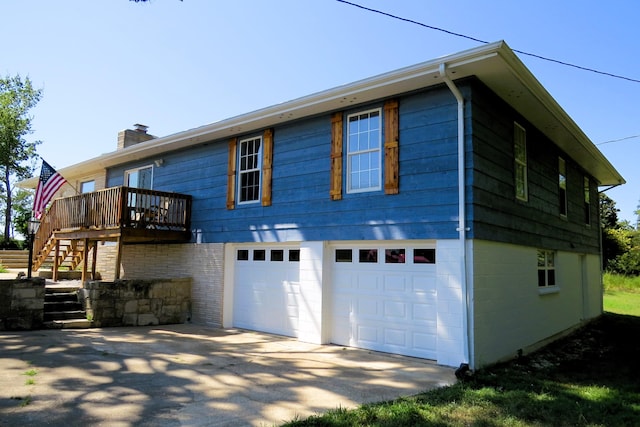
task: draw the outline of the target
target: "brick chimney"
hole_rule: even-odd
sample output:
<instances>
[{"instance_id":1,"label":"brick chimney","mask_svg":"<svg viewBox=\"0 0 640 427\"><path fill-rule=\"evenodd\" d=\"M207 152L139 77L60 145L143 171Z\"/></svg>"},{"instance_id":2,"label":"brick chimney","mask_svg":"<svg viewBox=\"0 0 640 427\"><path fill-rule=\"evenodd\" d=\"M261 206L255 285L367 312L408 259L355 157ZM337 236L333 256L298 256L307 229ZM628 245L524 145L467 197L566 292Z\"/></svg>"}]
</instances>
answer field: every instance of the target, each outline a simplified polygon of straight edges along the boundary
<instances>
[{"instance_id":1,"label":"brick chimney","mask_svg":"<svg viewBox=\"0 0 640 427\"><path fill-rule=\"evenodd\" d=\"M142 142L144 142L156 138L156 137L152 135L147 133L148 126L140 124L134 124L134 129L126 129L118 133L117 150L120 150Z\"/></svg>"}]
</instances>

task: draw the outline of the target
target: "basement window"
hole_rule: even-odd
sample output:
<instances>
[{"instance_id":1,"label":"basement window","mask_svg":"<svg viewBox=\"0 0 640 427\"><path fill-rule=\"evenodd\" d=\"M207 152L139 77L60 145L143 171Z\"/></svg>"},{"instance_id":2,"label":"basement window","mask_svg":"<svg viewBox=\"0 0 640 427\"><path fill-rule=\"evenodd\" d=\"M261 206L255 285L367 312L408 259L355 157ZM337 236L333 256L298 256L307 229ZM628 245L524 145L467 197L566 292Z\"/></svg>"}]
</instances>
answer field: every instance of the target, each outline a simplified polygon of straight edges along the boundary
<instances>
[{"instance_id":1,"label":"basement window","mask_svg":"<svg viewBox=\"0 0 640 427\"><path fill-rule=\"evenodd\" d=\"M556 287L556 277L555 262L556 254L554 251L542 250L538 250L537 253L538 286L541 289Z\"/></svg>"}]
</instances>

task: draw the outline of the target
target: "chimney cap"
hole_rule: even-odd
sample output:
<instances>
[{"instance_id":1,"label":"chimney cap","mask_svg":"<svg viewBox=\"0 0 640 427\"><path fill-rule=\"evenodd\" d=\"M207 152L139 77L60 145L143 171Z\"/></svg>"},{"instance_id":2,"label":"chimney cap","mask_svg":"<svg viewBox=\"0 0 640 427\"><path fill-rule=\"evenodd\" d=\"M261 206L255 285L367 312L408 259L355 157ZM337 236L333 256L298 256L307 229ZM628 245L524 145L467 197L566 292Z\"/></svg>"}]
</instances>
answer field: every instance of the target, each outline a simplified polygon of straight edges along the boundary
<instances>
[{"instance_id":1,"label":"chimney cap","mask_svg":"<svg viewBox=\"0 0 640 427\"><path fill-rule=\"evenodd\" d=\"M148 126L138 123L137 123L133 125L136 131L146 133L148 129Z\"/></svg>"}]
</instances>

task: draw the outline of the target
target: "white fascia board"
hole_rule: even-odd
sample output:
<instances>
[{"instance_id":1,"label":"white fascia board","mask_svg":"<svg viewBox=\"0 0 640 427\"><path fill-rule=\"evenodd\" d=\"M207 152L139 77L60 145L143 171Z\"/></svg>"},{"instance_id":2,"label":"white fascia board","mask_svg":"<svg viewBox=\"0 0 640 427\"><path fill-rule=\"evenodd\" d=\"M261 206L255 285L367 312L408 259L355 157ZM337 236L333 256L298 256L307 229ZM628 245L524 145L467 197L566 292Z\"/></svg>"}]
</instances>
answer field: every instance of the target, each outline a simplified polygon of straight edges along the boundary
<instances>
[{"instance_id":1,"label":"white fascia board","mask_svg":"<svg viewBox=\"0 0 640 427\"><path fill-rule=\"evenodd\" d=\"M524 65L503 40L439 58L330 89L189 130L143 142L127 148L109 153L59 170L62 175L72 179L114 166L213 141L253 132L282 123L331 112L443 83L439 75L439 67L443 62L452 80L475 75L489 87L544 132L549 138L582 163L585 168L602 184L619 184L625 182L615 169ZM506 82L515 85L527 95L526 100L510 99L509 86L505 87ZM35 188L37 180L31 179L18 183L20 187ZM525 106L532 103L538 107L531 110Z\"/></svg>"}]
</instances>

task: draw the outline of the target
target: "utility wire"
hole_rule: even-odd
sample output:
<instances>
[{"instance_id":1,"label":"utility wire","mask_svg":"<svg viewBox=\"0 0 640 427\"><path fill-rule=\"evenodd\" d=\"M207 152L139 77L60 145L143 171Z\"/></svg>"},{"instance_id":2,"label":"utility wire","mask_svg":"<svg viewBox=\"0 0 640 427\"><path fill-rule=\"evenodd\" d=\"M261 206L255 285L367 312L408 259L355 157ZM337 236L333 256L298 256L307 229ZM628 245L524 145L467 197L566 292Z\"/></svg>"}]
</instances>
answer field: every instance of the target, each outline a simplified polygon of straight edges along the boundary
<instances>
[{"instance_id":1,"label":"utility wire","mask_svg":"<svg viewBox=\"0 0 640 427\"><path fill-rule=\"evenodd\" d=\"M636 138L640 138L640 135L632 135L634 136L630 136L612 140L601 142L594 145L602 145L627 140Z\"/></svg>"},{"instance_id":2,"label":"utility wire","mask_svg":"<svg viewBox=\"0 0 640 427\"><path fill-rule=\"evenodd\" d=\"M485 44L488 44L489 42L469 36L422 23L411 19L405 18L382 11L364 6L344 0L336 0L336 1L368 11L406 22L410 23L441 32ZM514 52L546 61L594 73L628 81L636 83L640 83L640 79L636 79L615 74L581 66L531 53L515 49L512 49Z\"/></svg>"}]
</instances>

